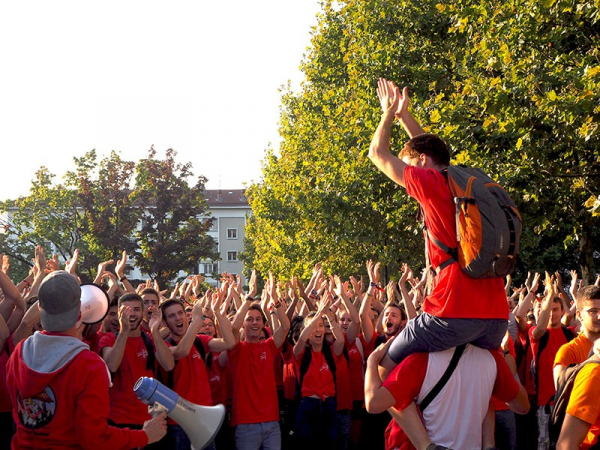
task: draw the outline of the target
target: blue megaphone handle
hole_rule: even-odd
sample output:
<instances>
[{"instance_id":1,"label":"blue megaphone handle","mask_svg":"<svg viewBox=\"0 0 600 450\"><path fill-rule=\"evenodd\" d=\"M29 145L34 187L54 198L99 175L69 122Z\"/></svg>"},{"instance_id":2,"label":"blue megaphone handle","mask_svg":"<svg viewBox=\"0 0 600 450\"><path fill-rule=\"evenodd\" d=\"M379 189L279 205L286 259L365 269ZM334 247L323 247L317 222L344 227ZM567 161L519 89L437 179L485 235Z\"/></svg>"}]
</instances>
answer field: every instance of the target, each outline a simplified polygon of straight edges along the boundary
<instances>
[{"instance_id":1,"label":"blue megaphone handle","mask_svg":"<svg viewBox=\"0 0 600 450\"><path fill-rule=\"evenodd\" d=\"M180 397L176 393L156 380L157 379L146 377L139 378L134 387L134 392L139 399L146 404L151 405L158 403L166 408L169 414L174 409Z\"/></svg>"}]
</instances>

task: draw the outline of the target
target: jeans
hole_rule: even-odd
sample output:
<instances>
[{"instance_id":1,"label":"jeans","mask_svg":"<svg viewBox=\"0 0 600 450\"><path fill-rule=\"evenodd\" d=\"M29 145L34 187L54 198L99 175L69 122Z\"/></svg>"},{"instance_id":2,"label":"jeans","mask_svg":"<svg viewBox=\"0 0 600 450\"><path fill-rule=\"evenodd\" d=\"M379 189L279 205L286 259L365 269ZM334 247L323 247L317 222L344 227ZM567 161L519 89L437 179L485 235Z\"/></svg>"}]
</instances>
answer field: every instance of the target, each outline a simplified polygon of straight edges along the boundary
<instances>
[{"instance_id":1,"label":"jeans","mask_svg":"<svg viewBox=\"0 0 600 450\"><path fill-rule=\"evenodd\" d=\"M341 450L347 450L349 445L350 437L350 432L352 423L351 414L350 410L344 410L342 411L337 411L336 416L337 440L337 448Z\"/></svg>"},{"instance_id":2,"label":"jeans","mask_svg":"<svg viewBox=\"0 0 600 450\"><path fill-rule=\"evenodd\" d=\"M296 428L298 435L300 445L304 448L327 448L334 449L337 441L336 412L337 404L334 397L327 397L323 402L320 398L304 397L300 402L296 418Z\"/></svg>"},{"instance_id":3,"label":"jeans","mask_svg":"<svg viewBox=\"0 0 600 450\"><path fill-rule=\"evenodd\" d=\"M545 406L539 406L537 410L538 434L538 450L548 450L550 446L550 442L548 424L550 415Z\"/></svg>"},{"instance_id":4,"label":"jeans","mask_svg":"<svg viewBox=\"0 0 600 450\"><path fill-rule=\"evenodd\" d=\"M514 412L507 410L495 411L495 433L496 447L500 450L517 450L516 441L516 421Z\"/></svg>"},{"instance_id":5,"label":"jeans","mask_svg":"<svg viewBox=\"0 0 600 450\"><path fill-rule=\"evenodd\" d=\"M273 422L269 422L250 424L240 424L235 427L235 443L237 450L281 450L281 433L278 421Z\"/></svg>"},{"instance_id":6,"label":"jeans","mask_svg":"<svg viewBox=\"0 0 600 450\"><path fill-rule=\"evenodd\" d=\"M407 323L406 327L394 341L388 351L390 358L397 364L411 354L419 352L434 352L446 350L468 342L483 349L498 349L507 329L507 319L476 319L440 318L429 314L423 313Z\"/></svg>"}]
</instances>

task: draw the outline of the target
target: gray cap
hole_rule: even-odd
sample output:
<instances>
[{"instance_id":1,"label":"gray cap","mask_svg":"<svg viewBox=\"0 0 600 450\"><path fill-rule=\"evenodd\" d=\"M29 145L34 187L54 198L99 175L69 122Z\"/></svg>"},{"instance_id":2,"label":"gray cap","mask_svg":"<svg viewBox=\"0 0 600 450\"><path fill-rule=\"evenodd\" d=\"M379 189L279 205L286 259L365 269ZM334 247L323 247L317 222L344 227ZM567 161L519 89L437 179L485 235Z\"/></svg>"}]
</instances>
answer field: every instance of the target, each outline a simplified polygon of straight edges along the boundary
<instances>
[{"instance_id":1,"label":"gray cap","mask_svg":"<svg viewBox=\"0 0 600 450\"><path fill-rule=\"evenodd\" d=\"M52 272L45 278L40 287L38 294L40 309L40 319L44 330L51 332L58 332L67 330L74 326L78 321L81 304L81 289L77 280L68 272L62 270Z\"/></svg>"}]
</instances>

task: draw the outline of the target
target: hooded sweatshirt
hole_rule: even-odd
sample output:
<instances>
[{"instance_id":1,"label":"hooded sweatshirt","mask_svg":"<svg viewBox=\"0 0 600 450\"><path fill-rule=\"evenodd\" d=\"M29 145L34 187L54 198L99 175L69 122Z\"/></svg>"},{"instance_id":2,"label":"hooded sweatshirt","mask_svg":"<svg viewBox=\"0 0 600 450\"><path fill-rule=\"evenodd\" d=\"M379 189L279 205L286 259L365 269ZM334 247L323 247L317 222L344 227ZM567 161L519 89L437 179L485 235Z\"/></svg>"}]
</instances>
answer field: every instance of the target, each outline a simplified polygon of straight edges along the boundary
<instances>
[{"instance_id":1,"label":"hooded sweatshirt","mask_svg":"<svg viewBox=\"0 0 600 450\"><path fill-rule=\"evenodd\" d=\"M12 449L89 449L108 448L112 450L142 447L148 443L145 431L124 429L108 426L107 420L109 413L109 375L104 361L85 344L75 337L55 333L37 332L32 336L18 344L7 365L7 383L13 406L13 418L18 429L12 443Z\"/></svg>"}]
</instances>

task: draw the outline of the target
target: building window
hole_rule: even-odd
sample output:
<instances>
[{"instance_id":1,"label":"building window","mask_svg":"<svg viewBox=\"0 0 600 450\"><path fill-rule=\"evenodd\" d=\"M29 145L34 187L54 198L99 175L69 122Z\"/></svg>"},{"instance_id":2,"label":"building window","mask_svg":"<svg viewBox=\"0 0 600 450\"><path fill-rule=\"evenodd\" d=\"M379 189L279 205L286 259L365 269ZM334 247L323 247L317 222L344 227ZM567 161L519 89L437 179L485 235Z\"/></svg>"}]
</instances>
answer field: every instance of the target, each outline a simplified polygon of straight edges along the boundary
<instances>
[{"instance_id":1,"label":"building window","mask_svg":"<svg viewBox=\"0 0 600 450\"><path fill-rule=\"evenodd\" d=\"M218 274L219 270L218 263L205 263L201 264L201 273L205 275L216 274Z\"/></svg>"},{"instance_id":2,"label":"building window","mask_svg":"<svg viewBox=\"0 0 600 450\"><path fill-rule=\"evenodd\" d=\"M227 239L236 239L238 238L237 231L238 231L237 228L229 228L231 229L227 229Z\"/></svg>"},{"instance_id":3,"label":"building window","mask_svg":"<svg viewBox=\"0 0 600 450\"><path fill-rule=\"evenodd\" d=\"M233 262L238 261L237 254L239 253L236 251L230 251L228 252L227 253L227 259L229 262Z\"/></svg>"}]
</instances>

